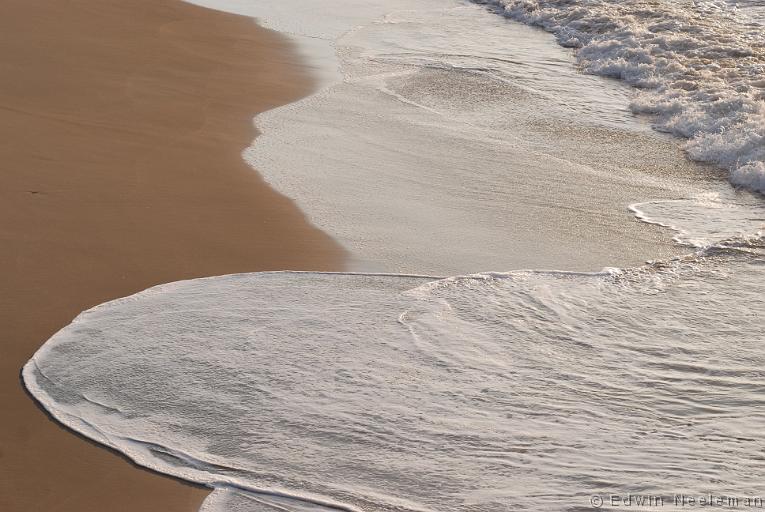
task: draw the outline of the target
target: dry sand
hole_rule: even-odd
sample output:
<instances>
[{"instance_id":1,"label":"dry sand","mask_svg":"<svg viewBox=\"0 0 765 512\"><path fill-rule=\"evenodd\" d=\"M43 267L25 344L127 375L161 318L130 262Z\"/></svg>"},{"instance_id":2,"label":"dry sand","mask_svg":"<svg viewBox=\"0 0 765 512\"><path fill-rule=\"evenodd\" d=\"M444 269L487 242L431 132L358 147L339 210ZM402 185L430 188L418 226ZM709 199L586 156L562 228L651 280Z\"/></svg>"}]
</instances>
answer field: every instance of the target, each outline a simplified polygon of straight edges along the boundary
<instances>
[{"instance_id":1,"label":"dry sand","mask_svg":"<svg viewBox=\"0 0 765 512\"><path fill-rule=\"evenodd\" d=\"M331 239L310 226L290 201L270 190L239 156L254 136L252 114L305 96L312 86L288 42L278 35L254 26L253 21L169 0L4 0L0 22L0 324L3 345L0 360L0 506L2 512L57 511L194 511L206 494L205 490L137 469L121 457L65 431L49 419L22 390L18 370L48 337L87 307L164 282L200 276L271 269L342 270L345 254Z\"/></svg>"}]
</instances>

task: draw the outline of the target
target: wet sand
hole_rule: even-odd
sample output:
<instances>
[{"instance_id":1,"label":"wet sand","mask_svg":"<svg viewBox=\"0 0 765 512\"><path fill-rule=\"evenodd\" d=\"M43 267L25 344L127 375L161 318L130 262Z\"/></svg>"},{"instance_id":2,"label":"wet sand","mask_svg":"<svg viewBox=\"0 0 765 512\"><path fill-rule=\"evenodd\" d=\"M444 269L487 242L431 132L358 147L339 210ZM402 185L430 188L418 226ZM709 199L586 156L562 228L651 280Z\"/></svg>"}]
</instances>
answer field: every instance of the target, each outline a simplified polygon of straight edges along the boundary
<instances>
[{"instance_id":1,"label":"wet sand","mask_svg":"<svg viewBox=\"0 0 765 512\"><path fill-rule=\"evenodd\" d=\"M6 0L0 18L0 218L0 319L3 349L0 365L0 510L5 512L52 511L194 511L207 494L206 490L136 468L125 459L68 432L49 419L26 394L19 380L20 367L49 336L90 306L164 282L209 275L276 269L342 270L346 256L332 240L308 224L292 202L272 191L239 157L255 135L252 115L307 95L312 85L288 41L246 19L170 0Z\"/></svg>"}]
</instances>

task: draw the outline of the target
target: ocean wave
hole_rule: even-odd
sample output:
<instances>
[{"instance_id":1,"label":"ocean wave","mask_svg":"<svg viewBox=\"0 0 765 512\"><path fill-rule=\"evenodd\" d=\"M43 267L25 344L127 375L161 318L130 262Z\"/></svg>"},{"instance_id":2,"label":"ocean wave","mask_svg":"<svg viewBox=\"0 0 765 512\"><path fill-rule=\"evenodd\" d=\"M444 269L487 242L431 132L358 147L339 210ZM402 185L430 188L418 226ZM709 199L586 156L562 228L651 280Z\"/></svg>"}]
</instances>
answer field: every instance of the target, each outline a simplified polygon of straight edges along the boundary
<instances>
[{"instance_id":1,"label":"ocean wave","mask_svg":"<svg viewBox=\"0 0 765 512\"><path fill-rule=\"evenodd\" d=\"M556 35L560 44L577 49L578 60L584 72L620 79L642 90L630 105L634 113L654 115L656 128L688 139L686 148L691 158L718 165L730 171L730 181L735 185L765 193L765 38L762 27L736 10L713 1L597 0L574 2L563 0L490 0L478 2L497 7L506 17L543 28Z\"/></svg>"},{"instance_id":2,"label":"ocean wave","mask_svg":"<svg viewBox=\"0 0 765 512\"><path fill-rule=\"evenodd\" d=\"M153 469L215 488L202 511L445 511L568 510L586 508L590 494L643 492L655 495L677 492L703 494L713 487L736 496L757 493L763 462L750 456L761 447L763 391L763 265L761 240L740 243L634 269L611 269L596 273L525 271L458 276L444 279L390 275L295 273L244 274L186 281L159 287L91 309L50 339L23 369L24 382L33 395L63 423Z\"/></svg>"}]
</instances>

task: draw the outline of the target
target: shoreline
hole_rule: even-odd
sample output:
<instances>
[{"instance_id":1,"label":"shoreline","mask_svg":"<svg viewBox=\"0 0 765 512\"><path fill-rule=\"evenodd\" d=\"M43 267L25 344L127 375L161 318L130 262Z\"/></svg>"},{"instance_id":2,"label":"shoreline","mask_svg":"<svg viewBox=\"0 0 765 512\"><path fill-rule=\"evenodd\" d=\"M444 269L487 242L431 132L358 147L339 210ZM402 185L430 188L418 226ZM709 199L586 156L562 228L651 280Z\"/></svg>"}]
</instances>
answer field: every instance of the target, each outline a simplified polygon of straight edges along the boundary
<instances>
[{"instance_id":1,"label":"shoreline","mask_svg":"<svg viewBox=\"0 0 765 512\"><path fill-rule=\"evenodd\" d=\"M292 198L314 224L337 239L352 253L352 271L452 275L519 269L600 270L605 266L634 267L650 260L670 258L685 252L672 241L672 233L638 221L628 210L630 203L678 198L687 190L708 188L692 181L698 169L668 135L657 133L626 109L632 89L611 79L581 74L573 65L573 54L556 43L552 35L493 14L477 4L410 5L390 13L372 1L345 15L339 4L311 22L293 1L283 11L269 4L247 4L265 25L308 41L335 42L339 77L313 96L258 116L257 123L264 133L244 155L275 189ZM519 61L486 73L469 71L494 66L496 56L508 53ZM570 108L575 90L589 91L580 108ZM447 48L462 45L467 50L454 62ZM529 79L513 78L516 70L534 70ZM221 8L239 9L245 5L217 0ZM560 92L564 97L550 106L544 98ZM485 42L469 34L491 34ZM538 62L555 63L548 70ZM558 87L555 72L564 78ZM211 0L190 0L211 5Z\"/></svg>"},{"instance_id":2,"label":"shoreline","mask_svg":"<svg viewBox=\"0 0 765 512\"><path fill-rule=\"evenodd\" d=\"M163 475L154 474L51 421L19 382L19 370L44 341L85 309L162 283L221 274L275 270L345 271L346 252L328 236L310 225L292 201L273 191L240 157L257 133L252 121L256 114L310 95L315 83L289 40L245 18L176 1L85 0L64 6L51 0L30 3L12 0L0 22L5 83L0 86L3 176L0 229L3 268L0 319L6 330L5 356L0 364L0 404L7 415L0 429L0 509L12 512L32 509L65 511L136 510L196 511L210 490Z\"/></svg>"}]
</instances>

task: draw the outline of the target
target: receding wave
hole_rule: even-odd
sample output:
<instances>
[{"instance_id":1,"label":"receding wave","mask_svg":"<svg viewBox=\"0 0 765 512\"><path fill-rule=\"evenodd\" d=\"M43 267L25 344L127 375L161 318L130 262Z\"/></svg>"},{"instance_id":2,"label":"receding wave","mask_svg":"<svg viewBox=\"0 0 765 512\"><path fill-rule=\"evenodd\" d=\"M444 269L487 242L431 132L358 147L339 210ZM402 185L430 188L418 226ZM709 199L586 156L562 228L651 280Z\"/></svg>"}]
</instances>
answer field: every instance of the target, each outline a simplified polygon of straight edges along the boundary
<instances>
[{"instance_id":1,"label":"receding wave","mask_svg":"<svg viewBox=\"0 0 765 512\"><path fill-rule=\"evenodd\" d=\"M613 270L592 274L529 271L438 279L393 275L274 273L236 275L173 283L88 310L44 345L23 370L26 386L60 421L154 469L208 485L216 490L205 505L204 511L319 510L414 511L573 510L588 507L589 495L601 493L702 494L710 490L743 496L757 492L765 466L759 456L765 397L762 309L765 305L765 268L760 240L720 245L694 256L629 270Z\"/></svg>"},{"instance_id":2,"label":"receding wave","mask_svg":"<svg viewBox=\"0 0 765 512\"><path fill-rule=\"evenodd\" d=\"M656 116L656 128L690 139L685 147L693 159L716 164L730 170L731 183L759 191L765 191L765 52L763 26L739 11L729 8L721 2L698 0L593 0L586 2L573 2L566 0L488 0L483 2L497 7L507 17L541 27L555 34L560 44L578 49L578 60L586 72L621 79L644 91L631 104L634 112Z\"/></svg>"}]
</instances>

